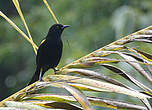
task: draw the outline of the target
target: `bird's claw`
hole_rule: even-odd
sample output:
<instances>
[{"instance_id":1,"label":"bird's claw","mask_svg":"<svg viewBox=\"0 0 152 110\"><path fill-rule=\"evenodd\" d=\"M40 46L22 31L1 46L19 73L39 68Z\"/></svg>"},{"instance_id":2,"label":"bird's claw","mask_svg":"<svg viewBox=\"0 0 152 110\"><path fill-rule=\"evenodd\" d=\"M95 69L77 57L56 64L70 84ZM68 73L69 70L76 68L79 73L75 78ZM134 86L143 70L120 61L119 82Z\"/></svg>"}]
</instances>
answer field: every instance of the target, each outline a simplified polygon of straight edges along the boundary
<instances>
[{"instance_id":1,"label":"bird's claw","mask_svg":"<svg viewBox=\"0 0 152 110\"><path fill-rule=\"evenodd\" d=\"M58 74L57 73L59 70L60 69L53 68L54 72L54 74Z\"/></svg>"}]
</instances>

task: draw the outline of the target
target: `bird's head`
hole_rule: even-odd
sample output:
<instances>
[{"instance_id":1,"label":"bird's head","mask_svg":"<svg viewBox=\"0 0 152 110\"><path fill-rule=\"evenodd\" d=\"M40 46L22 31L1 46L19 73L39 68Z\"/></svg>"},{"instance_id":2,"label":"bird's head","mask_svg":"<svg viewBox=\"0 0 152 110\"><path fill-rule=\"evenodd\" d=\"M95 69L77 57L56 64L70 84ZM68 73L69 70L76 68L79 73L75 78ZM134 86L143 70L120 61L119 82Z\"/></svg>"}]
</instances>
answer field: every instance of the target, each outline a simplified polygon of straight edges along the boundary
<instances>
[{"instance_id":1,"label":"bird's head","mask_svg":"<svg viewBox=\"0 0 152 110\"><path fill-rule=\"evenodd\" d=\"M69 25L55 24L51 26L48 33L48 36L61 36L62 33L65 28L69 27Z\"/></svg>"}]
</instances>

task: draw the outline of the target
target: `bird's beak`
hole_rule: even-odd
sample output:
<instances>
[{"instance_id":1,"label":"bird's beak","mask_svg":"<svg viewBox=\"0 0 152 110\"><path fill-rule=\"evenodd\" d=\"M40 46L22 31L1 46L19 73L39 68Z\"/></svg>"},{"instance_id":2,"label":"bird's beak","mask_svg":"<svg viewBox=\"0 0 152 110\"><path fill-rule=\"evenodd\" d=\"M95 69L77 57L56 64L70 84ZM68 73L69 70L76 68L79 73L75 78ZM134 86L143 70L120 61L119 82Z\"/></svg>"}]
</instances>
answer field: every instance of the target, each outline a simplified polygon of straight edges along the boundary
<instances>
[{"instance_id":1,"label":"bird's beak","mask_svg":"<svg viewBox=\"0 0 152 110\"><path fill-rule=\"evenodd\" d=\"M71 26L69 25L65 25L64 24L63 29Z\"/></svg>"}]
</instances>

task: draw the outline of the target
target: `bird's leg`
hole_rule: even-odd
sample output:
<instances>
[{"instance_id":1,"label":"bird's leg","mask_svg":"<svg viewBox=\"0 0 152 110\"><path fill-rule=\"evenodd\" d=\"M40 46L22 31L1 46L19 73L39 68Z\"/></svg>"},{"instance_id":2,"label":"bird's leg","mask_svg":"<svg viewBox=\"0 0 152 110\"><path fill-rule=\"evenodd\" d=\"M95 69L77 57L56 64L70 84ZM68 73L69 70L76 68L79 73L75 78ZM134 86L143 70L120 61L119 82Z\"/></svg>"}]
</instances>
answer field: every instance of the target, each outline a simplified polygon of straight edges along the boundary
<instances>
[{"instance_id":1,"label":"bird's leg","mask_svg":"<svg viewBox=\"0 0 152 110\"><path fill-rule=\"evenodd\" d=\"M53 68L52 69L54 70L54 74L58 73L56 72L59 71L59 69Z\"/></svg>"},{"instance_id":2,"label":"bird's leg","mask_svg":"<svg viewBox=\"0 0 152 110\"><path fill-rule=\"evenodd\" d=\"M42 68L40 69L39 80L42 81Z\"/></svg>"}]
</instances>

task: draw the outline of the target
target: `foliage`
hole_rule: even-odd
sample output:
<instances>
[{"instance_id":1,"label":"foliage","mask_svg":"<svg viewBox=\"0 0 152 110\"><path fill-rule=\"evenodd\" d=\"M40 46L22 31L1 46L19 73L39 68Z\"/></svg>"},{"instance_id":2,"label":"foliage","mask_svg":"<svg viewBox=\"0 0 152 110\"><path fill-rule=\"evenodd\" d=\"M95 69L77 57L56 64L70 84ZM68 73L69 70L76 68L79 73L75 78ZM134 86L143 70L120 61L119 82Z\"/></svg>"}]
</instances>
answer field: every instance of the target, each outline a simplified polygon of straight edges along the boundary
<instances>
[{"instance_id":1,"label":"foliage","mask_svg":"<svg viewBox=\"0 0 152 110\"><path fill-rule=\"evenodd\" d=\"M91 109L92 105L106 107L116 109L123 109L127 108L136 109L148 109L145 107L151 108L147 100L151 98L149 95L151 84L151 67L150 69L151 61L151 55L146 52L150 53L151 33L151 27L150 27L133 34L132 34L117 41L111 44L99 49L82 58L71 63L60 69L59 75L56 75L50 74L50 71L48 72L50 75L45 77L44 80L47 82L37 82L11 96L7 99L1 102L7 106L12 107L21 107L25 109L27 107L31 107L42 109L40 106L44 107L52 107L57 108L64 103L66 109L73 107L76 109L82 109L81 107L85 109ZM72 49L71 53L76 59L80 55L84 54L89 52L83 51L86 46L90 50L95 48L90 45L92 41L96 40L101 42L101 38L106 36L113 37L112 27L110 28L111 24L112 24L118 36L124 35L126 33L131 33L133 28L138 27L136 28L144 26L136 25L138 24L135 18L139 18L144 19L143 17L140 17L139 12L146 11L139 8L133 6L139 6L143 3L145 3L147 7L149 2L142 2L141 4L136 2L124 2L127 4L132 4L127 6L123 6L123 1L122 3L117 0L111 1L102 1L103 6L110 5L112 10L100 9L101 3L93 2L89 2L87 3L83 1L75 2L72 5L72 1L67 0L65 4L63 1L57 1L56 4L63 4L61 8L56 7L57 5L54 6L59 17L58 12L60 13L60 17L64 16L63 21L69 23L75 19L80 20L80 22L76 22L73 28L78 31L77 32L70 30L71 35L76 42L72 43ZM41 32L46 31L36 20L38 21L40 17L38 16L42 16L42 21L47 19L44 13L46 8L42 8L39 13L39 11L35 11L40 7L34 7L32 15L37 18L31 17L29 21L32 28L36 30L35 36L41 35L36 27L40 28ZM30 45L25 47L26 43L23 47L23 41L20 39L14 38L10 40L7 40L8 44L14 40L19 42L18 46L21 46L15 52L16 55L22 56L22 52L26 55L27 61L26 60L28 67L34 58L26 54L32 49ZM68 50L65 50L65 54L69 55L63 58L63 62L71 60L70 55ZM42 90L47 87L50 93L45 95L44 91L37 92L40 94L30 94L36 91ZM73 95L72 96L68 94L64 95L56 93L65 89ZM20 70L24 76L27 71L26 69L26 65L21 65L23 66ZM50 86L52 87L61 88L55 92L55 96L51 92ZM113 9L115 12L112 16L112 23L109 23L107 17L111 16ZM126 32L122 32L122 29L125 28L125 23L131 21L127 26ZM148 25L147 20L141 20L140 24ZM14 50L10 47L5 46L4 51L7 53L6 49ZM138 99L142 100L145 103L146 107L142 106L140 101ZM126 102L116 101L115 99L123 100L127 98ZM82 106L80 107L74 104L78 102ZM93 9L97 8L100 12L95 12ZM80 44L82 44L85 40L85 44L83 48ZM15 100L21 102L8 101L6 100ZM48 22L43 22L44 25L48 25ZM122 6L117 10L117 5ZM19 23L19 17L15 20ZM33 36L34 41L39 40L34 37ZM134 10L137 15L132 14ZM77 36L81 36L79 40ZM103 39L105 40L109 38L107 37ZM7 34L9 35L10 29ZM149 9L147 13L150 13ZM100 13L103 11L105 11L104 13ZM121 19L125 17L125 20ZM35 21L34 25L32 21ZM83 38L87 36L87 39ZM9 82L11 78L7 80ZM22 76L19 78L23 79ZM65 9L65 12L62 10ZM86 17L84 14L85 11ZM11 68L14 70L14 67ZM77 7L81 7L80 9ZM103 16L99 15L102 14ZM10 72L14 73L13 71ZM34 105L30 104L33 103Z\"/></svg>"}]
</instances>

